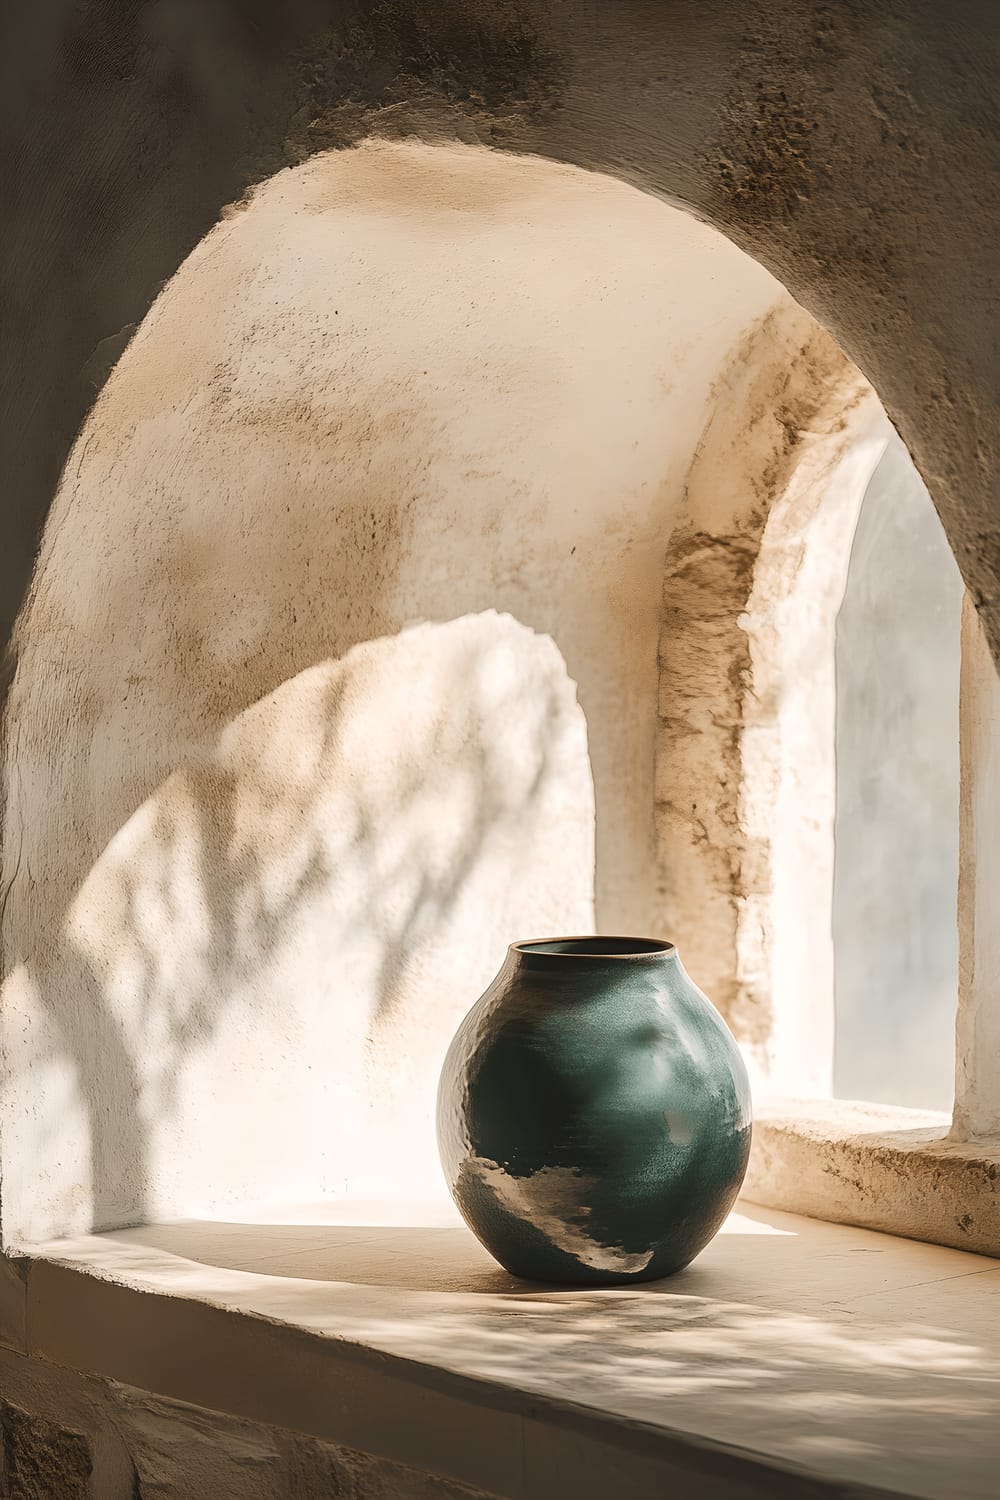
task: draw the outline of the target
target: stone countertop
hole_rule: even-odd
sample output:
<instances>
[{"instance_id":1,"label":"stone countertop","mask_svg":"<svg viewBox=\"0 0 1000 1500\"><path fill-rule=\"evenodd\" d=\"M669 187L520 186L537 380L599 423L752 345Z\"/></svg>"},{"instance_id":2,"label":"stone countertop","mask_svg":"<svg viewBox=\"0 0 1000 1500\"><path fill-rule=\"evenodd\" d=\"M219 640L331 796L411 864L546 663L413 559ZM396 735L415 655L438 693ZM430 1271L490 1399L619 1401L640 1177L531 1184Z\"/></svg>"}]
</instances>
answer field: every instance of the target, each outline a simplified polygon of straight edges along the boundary
<instances>
[{"instance_id":1,"label":"stone countertop","mask_svg":"<svg viewBox=\"0 0 1000 1500\"><path fill-rule=\"evenodd\" d=\"M741 1204L713 1243L688 1270L666 1281L605 1291L540 1288L516 1282L496 1266L447 1207L351 1203L252 1215L253 1222L200 1221L159 1224L31 1247L2 1299L5 1341L32 1354L179 1399L343 1442L519 1500L649 1494L762 1496L884 1493L949 1500L996 1497L1000 1482L1000 1261Z\"/></svg>"}]
</instances>

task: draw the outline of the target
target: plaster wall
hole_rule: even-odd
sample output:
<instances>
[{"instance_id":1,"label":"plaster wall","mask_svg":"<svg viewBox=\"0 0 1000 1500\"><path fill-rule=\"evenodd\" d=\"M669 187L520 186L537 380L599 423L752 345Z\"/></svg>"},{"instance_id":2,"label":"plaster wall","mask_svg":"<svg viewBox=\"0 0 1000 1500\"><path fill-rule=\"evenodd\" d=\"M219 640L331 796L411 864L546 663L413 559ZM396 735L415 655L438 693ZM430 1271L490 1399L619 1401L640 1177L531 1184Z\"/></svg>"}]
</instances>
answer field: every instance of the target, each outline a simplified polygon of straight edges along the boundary
<instances>
[{"instance_id":1,"label":"plaster wall","mask_svg":"<svg viewBox=\"0 0 1000 1500\"><path fill-rule=\"evenodd\" d=\"M183 0L128 7L41 0L12 19L4 54L0 141L8 190L0 270L5 336L0 354L5 545L0 571L3 633L27 582L36 533L75 435L107 371L166 280L230 200L283 163L372 132L477 141L604 170L696 212L764 262L835 336L876 385L931 491L995 657L1000 646L995 209L1000 132L994 83L1000 39L992 0L942 7L938 0L890 0L875 12L845 0L758 0L708 11L681 0L624 0L596 9L589 0L451 3L290 0L279 8L222 0L195 6ZM976 817L978 855L963 867L966 917L990 907L982 872L993 825L989 742L976 731L977 767L965 776L967 849ZM977 995L992 984L982 911L976 938L966 920L967 956L978 952ZM93 817L97 844L113 830L118 810L97 799L80 810L81 828ZM153 787L146 748L127 755L142 797ZM31 880L30 848L23 863L6 827L6 867ZM64 834L70 850L91 837L77 829Z\"/></svg>"},{"instance_id":2,"label":"plaster wall","mask_svg":"<svg viewBox=\"0 0 1000 1500\"><path fill-rule=\"evenodd\" d=\"M515 936L594 924L634 930L656 926L655 765L665 553L722 370L774 310L809 325L769 275L713 232L622 185L567 169L458 148L373 144L280 174L219 224L167 288L118 364L68 462L23 623L9 713L5 1037L11 1077L3 1105L7 1241L258 1199L330 1192L436 1190L429 1106L444 1044Z\"/></svg>"},{"instance_id":3,"label":"plaster wall","mask_svg":"<svg viewBox=\"0 0 1000 1500\"><path fill-rule=\"evenodd\" d=\"M30 569L35 537L76 432L129 333L226 203L288 162L371 133L473 141L605 171L694 212L765 263L837 340L874 384L928 485L995 652L1000 646L1000 527L997 522L996 192L1000 137L996 77L1000 39L993 0L887 0L874 9L849 0L759 0L707 9L684 0L439 0L289 0L279 7L239 0L166 0L120 8L95 0L40 0L12 17L4 50L0 140L7 193L0 277L5 332L0 369L6 419L0 429L6 545L0 565L0 630L5 637Z\"/></svg>"}]
</instances>

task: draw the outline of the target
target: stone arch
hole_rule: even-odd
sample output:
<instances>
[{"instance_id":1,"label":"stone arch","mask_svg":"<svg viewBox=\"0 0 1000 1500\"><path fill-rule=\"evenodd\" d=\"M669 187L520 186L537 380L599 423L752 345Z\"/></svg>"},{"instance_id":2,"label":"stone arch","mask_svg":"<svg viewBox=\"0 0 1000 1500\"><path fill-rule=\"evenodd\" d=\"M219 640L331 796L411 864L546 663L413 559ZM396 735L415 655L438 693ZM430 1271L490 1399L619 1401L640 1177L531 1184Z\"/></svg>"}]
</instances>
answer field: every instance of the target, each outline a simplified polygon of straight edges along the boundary
<instances>
[{"instance_id":1,"label":"stone arch","mask_svg":"<svg viewBox=\"0 0 1000 1500\"><path fill-rule=\"evenodd\" d=\"M872 380L928 485L995 654L1000 650L1000 531L996 518L995 239L991 190L999 134L993 81L1000 43L989 5L972 0L955 27L934 0L862 14L844 0L817 8L810 0L752 1L734 14L709 16L682 3L504 0L429 5L426 0L296 0L280 8L172 0L122 13L96 3L71 8L49 0L25 18L9 54L18 74L8 100L8 171L13 204L4 271L8 303L3 380L11 401L0 455L16 529L4 576L4 637L26 583L38 527L93 391L166 279L230 201L285 162L374 133L472 140L615 174L706 219L772 270Z\"/></svg>"}]
</instances>

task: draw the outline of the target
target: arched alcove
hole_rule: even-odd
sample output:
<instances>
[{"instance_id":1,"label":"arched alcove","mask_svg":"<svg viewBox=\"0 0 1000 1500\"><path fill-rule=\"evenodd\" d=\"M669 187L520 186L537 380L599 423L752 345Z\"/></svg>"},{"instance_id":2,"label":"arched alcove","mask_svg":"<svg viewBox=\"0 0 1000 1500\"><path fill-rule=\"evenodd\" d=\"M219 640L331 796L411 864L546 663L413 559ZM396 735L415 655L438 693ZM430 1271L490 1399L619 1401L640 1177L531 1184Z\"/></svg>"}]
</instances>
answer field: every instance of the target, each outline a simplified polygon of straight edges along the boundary
<instances>
[{"instance_id":1,"label":"arched alcove","mask_svg":"<svg viewBox=\"0 0 1000 1500\"><path fill-rule=\"evenodd\" d=\"M10 888L7 1032L15 1082L6 1099L6 1234L17 1239L314 1192L411 1192L436 1180L428 1126L433 1079L451 1026L489 978L505 943L541 926L679 930L693 972L725 1010L764 1078L801 1084L831 1064L823 1012L804 1007L789 939L802 912L771 877L796 865L781 787L802 773L800 736L812 709L790 712L786 680L815 696L816 675L788 660L783 611L796 598L807 621L822 579L808 559L848 545L846 517L888 428L877 402L853 365L772 277L715 232L627 186L574 169L465 148L369 143L277 175L211 233L168 286L124 353L78 440L54 506L19 644L10 707L8 823L30 876ZM448 631L468 617L537 684L508 718L468 717L480 663L438 674L441 726L465 722L470 753L453 771L459 843L413 852L399 785L437 774L433 734L385 787L377 836L341 841L346 777L358 805L360 762L336 758L351 721L336 683L382 651L449 662ZM543 693L538 640L554 643L562 715L577 692L590 764L544 753L536 769L540 802L505 812L489 771L491 742L515 765ZM700 778L717 822L686 864L687 794ZM280 753L253 726L286 715L304 737ZM408 755L401 701L383 708L387 754ZM396 802L414 890L398 862L385 864ZM353 938L334 918L351 890L365 892ZM327 672L323 712L295 706ZM507 849L507 866L479 861L486 835ZM290 762L267 790L256 755ZM390 974L401 1001L374 1026ZM511 905L489 901L487 877L519 895ZM294 788L298 755L321 792ZM408 1119L411 1149L395 1160L391 1145ZM337 976L339 950L369 962ZM369 714L372 755L383 732Z\"/></svg>"}]
</instances>

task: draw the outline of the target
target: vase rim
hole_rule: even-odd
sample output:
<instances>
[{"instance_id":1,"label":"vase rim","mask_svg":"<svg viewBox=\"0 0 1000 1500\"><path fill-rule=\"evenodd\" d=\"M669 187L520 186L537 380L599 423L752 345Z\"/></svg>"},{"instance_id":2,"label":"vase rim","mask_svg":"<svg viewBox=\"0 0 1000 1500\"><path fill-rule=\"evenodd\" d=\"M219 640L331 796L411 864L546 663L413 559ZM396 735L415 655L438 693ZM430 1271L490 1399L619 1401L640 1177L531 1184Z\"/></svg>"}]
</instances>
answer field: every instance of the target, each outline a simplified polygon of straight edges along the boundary
<instances>
[{"instance_id":1,"label":"vase rim","mask_svg":"<svg viewBox=\"0 0 1000 1500\"><path fill-rule=\"evenodd\" d=\"M584 961L623 961L628 963L658 961L676 956L676 945L666 940L640 937L609 935L591 935L587 936L563 937L520 941L511 944L511 952L530 958L570 959Z\"/></svg>"}]
</instances>

